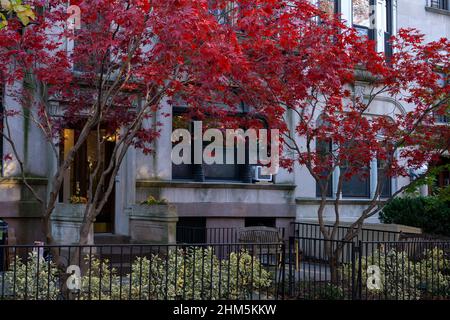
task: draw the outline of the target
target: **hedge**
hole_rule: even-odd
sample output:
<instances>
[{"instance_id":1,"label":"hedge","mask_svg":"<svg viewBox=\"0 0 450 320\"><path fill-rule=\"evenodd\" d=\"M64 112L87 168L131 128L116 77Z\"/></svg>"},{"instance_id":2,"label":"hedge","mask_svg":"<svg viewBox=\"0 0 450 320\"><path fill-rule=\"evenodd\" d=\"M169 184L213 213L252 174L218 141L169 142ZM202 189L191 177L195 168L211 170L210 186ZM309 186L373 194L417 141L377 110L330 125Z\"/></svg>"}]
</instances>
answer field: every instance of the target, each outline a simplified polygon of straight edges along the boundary
<instances>
[{"instance_id":1,"label":"hedge","mask_svg":"<svg viewBox=\"0 0 450 320\"><path fill-rule=\"evenodd\" d=\"M450 237L450 201L444 201L437 197L405 197L393 199L382 211L380 215L381 222L386 223L392 223L406 225L421 228L424 233L436 235L446 236Z\"/></svg>"}]
</instances>

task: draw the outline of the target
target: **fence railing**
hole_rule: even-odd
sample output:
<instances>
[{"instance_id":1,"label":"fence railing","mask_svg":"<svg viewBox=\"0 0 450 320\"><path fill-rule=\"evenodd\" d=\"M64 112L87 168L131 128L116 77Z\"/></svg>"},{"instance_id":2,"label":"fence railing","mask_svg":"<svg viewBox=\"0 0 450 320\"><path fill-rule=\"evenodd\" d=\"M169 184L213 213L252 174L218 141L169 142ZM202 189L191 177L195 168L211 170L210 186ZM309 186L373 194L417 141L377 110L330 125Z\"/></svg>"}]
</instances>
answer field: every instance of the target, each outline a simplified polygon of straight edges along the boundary
<instances>
[{"instance_id":1,"label":"fence railing","mask_svg":"<svg viewBox=\"0 0 450 320\"><path fill-rule=\"evenodd\" d=\"M298 299L389 300L409 300L450 299L450 242L434 241L360 241L356 242L332 241L327 241L323 239L301 238L291 238L289 252L288 292L290 296Z\"/></svg>"},{"instance_id":2,"label":"fence railing","mask_svg":"<svg viewBox=\"0 0 450 320\"><path fill-rule=\"evenodd\" d=\"M88 300L183 300L238 299L242 300L263 299L277 300L284 297L285 272L284 268L285 254L285 246L279 243L237 244L222 244L174 245L107 245L85 246L0 246L0 251L5 253L4 270L0 270L0 299L39 300L73 299Z\"/></svg>"},{"instance_id":3,"label":"fence railing","mask_svg":"<svg viewBox=\"0 0 450 320\"><path fill-rule=\"evenodd\" d=\"M398 241L402 233L401 232L378 230L379 229L367 228L363 227L356 237L353 238L353 241ZM321 232L319 224L295 222L296 223L292 223L293 235L295 237L308 238L319 239L323 238L322 232ZM334 240L343 240L345 236L350 229L350 227L344 226L338 226L336 231ZM324 227L327 232L333 231L334 226L330 225L325 225Z\"/></svg>"},{"instance_id":4,"label":"fence railing","mask_svg":"<svg viewBox=\"0 0 450 320\"><path fill-rule=\"evenodd\" d=\"M0 300L44 300L67 299L92 300L201 300L230 299L234 300L321 299L352 300L356 299L383 300L450 299L450 241L417 240L397 241L355 241L325 240L321 238L291 237L288 243L220 244L134 245L54 246L0 246L3 258L0 270Z\"/></svg>"},{"instance_id":5,"label":"fence railing","mask_svg":"<svg viewBox=\"0 0 450 320\"><path fill-rule=\"evenodd\" d=\"M239 232L245 228L219 228L221 227L213 228L193 227L181 226L177 226L176 230L177 234L176 235L177 243L181 244L198 243L239 243L240 241L239 236ZM281 228L277 228L281 239L287 239L288 235L286 232L285 228L279 227Z\"/></svg>"}]
</instances>

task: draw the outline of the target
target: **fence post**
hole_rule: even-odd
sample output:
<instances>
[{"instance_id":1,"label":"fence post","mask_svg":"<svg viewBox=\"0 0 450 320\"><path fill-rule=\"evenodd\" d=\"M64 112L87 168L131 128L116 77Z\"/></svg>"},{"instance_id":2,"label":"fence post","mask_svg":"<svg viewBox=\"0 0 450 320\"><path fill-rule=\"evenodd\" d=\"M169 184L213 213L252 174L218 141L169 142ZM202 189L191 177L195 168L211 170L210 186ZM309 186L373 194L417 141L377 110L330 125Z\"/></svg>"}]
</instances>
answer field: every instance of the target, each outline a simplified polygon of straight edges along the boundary
<instances>
[{"instance_id":1,"label":"fence post","mask_svg":"<svg viewBox=\"0 0 450 320\"><path fill-rule=\"evenodd\" d=\"M288 278L289 286L289 296L292 297L293 295L293 280L295 284L295 278L293 278L294 274L293 269L293 250L295 250L294 246L295 238L293 237L289 237L289 263L289 274Z\"/></svg>"},{"instance_id":2,"label":"fence post","mask_svg":"<svg viewBox=\"0 0 450 320\"><path fill-rule=\"evenodd\" d=\"M356 253L356 247L354 242L352 242L351 245L351 282L352 288L351 292L352 296L351 298L352 300L356 300L356 292L355 273L355 267L356 261L355 257Z\"/></svg>"},{"instance_id":3,"label":"fence post","mask_svg":"<svg viewBox=\"0 0 450 320\"><path fill-rule=\"evenodd\" d=\"M362 300L362 242L363 241L359 240L357 246L353 241L351 246L352 250L351 258L352 262L352 276L351 274L352 280L352 300ZM356 255L358 256L356 259Z\"/></svg>"},{"instance_id":4,"label":"fence post","mask_svg":"<svg viewBox=\"0 0 450 320\"><path fill-rule=\"evenodd\" d=\"M363 287L362 280L362 250L363 252L362 242L360 239L358 242L358 299L361 300L362 298L362 285Z\"/></svg>"},{"instance_id":5,"label":"fence post","mask_svg":"<svg viewBox=\"0 0 450 320\"><path fill-rule=\"evenodd\" d=\"M282 288L281 295L283 301L285 298L286 276L285 278L286 264L285 258L286 248L286 244L284 240L283 239L282 247L282 251L281 255L282 255L281 259L280 268L282 268Z\"/></svg>"}]
</instances>

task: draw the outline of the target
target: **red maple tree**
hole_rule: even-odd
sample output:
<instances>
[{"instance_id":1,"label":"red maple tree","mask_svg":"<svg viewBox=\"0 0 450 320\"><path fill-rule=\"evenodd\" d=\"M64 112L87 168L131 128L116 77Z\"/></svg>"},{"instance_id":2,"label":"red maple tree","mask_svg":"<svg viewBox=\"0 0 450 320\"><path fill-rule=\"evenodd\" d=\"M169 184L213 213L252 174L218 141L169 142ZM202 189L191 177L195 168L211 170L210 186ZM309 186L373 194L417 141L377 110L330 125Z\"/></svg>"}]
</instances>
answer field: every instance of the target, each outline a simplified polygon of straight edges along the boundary
<instances>
[{"instance_id":1,"label":"red maple tree","mask_svg":"<svg viewBox=\"0 0 450 320\"><path fill-rule=\"evenodd\" d=\"M89 226L104 204L114 182L107 177L115 175L127 149L131 146L148 151L147 144L157 137L158 130L143 127L143 120L153 115L165 97L185 100L195 118L201 118L206 114L217 114L224 122L233 119L234 106L244 102L250 109L244 127L254 126L253 118L264 117L270 128L277 128L283 133L284 150L292 154L283 158L281 165L291 170L297 164L305 167L319 186L321 195L317 215L324 239L335 239L337 227L340 223L343 183L354 176L364 176L373 159L379 159L388 178L406 176L409 169L420 168L448 149L449 128L435 125L435 115L448 113L449 81L439 81L449 73L449 43L447 39L426 44L417 30L400 30L392 42L394 53L389 58L376 51L374 43L343 24L340 18L323 11L305 0L283 1L279 0L201 1L178 0L158 1L99 1L79 0L84 29L73 33L65 28L67 15L60 1L51 1L34 22L25 28L13 20L0 34L0 62L8 84L26 80L34 85L24 86L17 97L25 102L33 101L29 107L39 111L32 114L49 141L53 141L66 123L83 120L83 133L51 180L50 200L45 202L46 240L51 241L49 222L64 175L76 152L89 132L106 123L111 132L120 132L113 160L101 174L101 183L108 187L106 194L95 184L90 187L81 243L85 243ZM379 201L384 181L380 175L370 203L344 237L347 241L354 238L367 218L377 213L385 202ZM333 202L335 221L333 229L325 229L324 212L327 205L328 184L336 172L338 181ZM51 99L60 101L63 117L56 119L49 113ZM406 105L382 111L377 98L393 101L392 106ZM76 44L72 52L62 49L65 39L73 40ZM143 103L137 109L133 103L137 95L143 98ZM83 73L73 73L73 65L83 66ZM22 112L7 111L6 118ZM392 197L404 191L406 186L394 193ZM227 104L226 110L217 106Z\"/></svg>"}]
</instances>

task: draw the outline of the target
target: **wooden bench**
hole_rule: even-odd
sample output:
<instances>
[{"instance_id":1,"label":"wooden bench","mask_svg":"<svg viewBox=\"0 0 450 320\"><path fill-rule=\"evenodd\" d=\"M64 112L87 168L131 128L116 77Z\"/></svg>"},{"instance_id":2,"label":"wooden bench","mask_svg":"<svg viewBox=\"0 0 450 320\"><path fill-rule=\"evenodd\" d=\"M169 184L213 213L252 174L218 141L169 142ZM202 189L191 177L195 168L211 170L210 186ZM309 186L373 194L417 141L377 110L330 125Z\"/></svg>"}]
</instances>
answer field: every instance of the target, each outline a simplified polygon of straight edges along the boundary
<instances>
[{"instance_id":1,"label":"wooden bench","mask_svg":"<svg viewBox=\"0 0 450 320\"><path fill-rule=\"evenodd\" d=\"M238 230L238 242L244 244L250 244L244 247L252 255L259 258L262 263L268 265L280 265L282 258L282 249L283 241L282 236L277 228L263 227L247 227Z\"/></svg>"}]
</instances>

